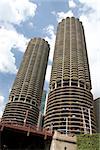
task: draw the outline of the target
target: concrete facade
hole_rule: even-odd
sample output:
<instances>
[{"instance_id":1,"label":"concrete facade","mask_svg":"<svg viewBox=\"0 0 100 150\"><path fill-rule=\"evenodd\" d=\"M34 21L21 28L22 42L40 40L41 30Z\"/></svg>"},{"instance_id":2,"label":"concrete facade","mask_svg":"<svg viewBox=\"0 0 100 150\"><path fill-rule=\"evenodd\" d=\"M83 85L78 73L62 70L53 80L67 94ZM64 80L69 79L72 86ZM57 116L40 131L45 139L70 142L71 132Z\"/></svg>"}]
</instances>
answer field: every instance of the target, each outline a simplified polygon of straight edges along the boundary
<instances>
[{"instance_id":1,"label":"concrete facade","mask_svg":"<svg viewBox=\"0 0 100 150\"><path fill-rule=\"evenodd\" d=\"M51 144L50 150L77 150L76 137L75 135L74 137L63 135L65 134L60 134L59 132L55 131Z\"/></svg>"},{"instance_id":2,"label":"concrete facade","mask_svg":"<svg viewBox=\"0 0 100 150\"><path fill-rule=\"evenodd\" d=\"M77 18L71 17L72 18L67 17L67 18L62 20L58 25L56 39L54 53L52 69L51 73L50 86L50 92L48 98L46 112L44 123L44 127L48 129L48 130L52 128L53 130L57 130L68 134L73 133L77 134L78 133L82 133L95 132L96 130L94 107L93 97L91 91L92 88L91 83L89 66L88 59L86 44L84 30L82 23Z\"/></svg>"},{"instance_id":3,"label":"concrete facade","mask_svg":"<svg viewBox=\"0 0 100 150\"><path fill-rule=\"evenodd\" d=\"M94 100L95 107L96 117L96 123L97 129L97 133L100 133L100 97Z\"/></svg>"},{"instance_id":4,"label":"concrete facade","mask_svg":"<svg viewBox=\"0 0 100 150\"><path fill-rule=\"evenodd\" d=\"M6 106L3 114L2 121L17 123L23 125L29 124L30 125L37 125L40 108L41 99L42 95L44 81L48 58L50 47L49 49L49 44L44 39L38 38L34 38L32 39L31 39L24 54L23 59L17 74L9 96L9 100Z\"/></svg>"}]
</instances>

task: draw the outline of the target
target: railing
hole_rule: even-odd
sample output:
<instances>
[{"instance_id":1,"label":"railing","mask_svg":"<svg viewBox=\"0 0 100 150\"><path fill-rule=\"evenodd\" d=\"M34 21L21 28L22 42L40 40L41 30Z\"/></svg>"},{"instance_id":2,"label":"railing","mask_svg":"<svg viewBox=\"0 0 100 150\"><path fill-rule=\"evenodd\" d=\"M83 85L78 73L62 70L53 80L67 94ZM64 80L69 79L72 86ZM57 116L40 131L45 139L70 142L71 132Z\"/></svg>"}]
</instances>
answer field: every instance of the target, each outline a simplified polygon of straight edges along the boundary
<instances>
[{"instance_id":1,"label":"railing","mask_svg":"<svg viewBox=\"0 0 100 150\"><path fill-rule=\"evenodd\" d=\"M0 130L3 130L3 127L6 127L20 130L32 133L40 134L41 135L52 136L53 134L50 130L46 130L46 129L35 126L36 125L33 126L29 124L25 124L25 125L20 124L15 121L10 121L0 120L0 126L1 126Z\"/></svg>"}]
</instances>

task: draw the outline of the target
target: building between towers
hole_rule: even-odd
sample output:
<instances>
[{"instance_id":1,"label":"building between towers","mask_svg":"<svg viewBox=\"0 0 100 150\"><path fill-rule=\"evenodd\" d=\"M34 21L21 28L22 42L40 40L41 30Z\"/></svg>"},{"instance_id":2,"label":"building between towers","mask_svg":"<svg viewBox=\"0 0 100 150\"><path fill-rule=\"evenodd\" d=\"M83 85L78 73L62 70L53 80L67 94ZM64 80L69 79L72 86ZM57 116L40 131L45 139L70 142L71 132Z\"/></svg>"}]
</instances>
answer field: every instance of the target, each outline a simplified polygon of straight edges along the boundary
<instances>
[{"instance_id":1,"label":"building between towers","mask_svg":"<svg viewBox=\"0 0 100 150\"><path fill-rule=\"evenodd\" d=\"M67 18L62 20L58 25L57 31L56 38L54 53L52 69L51 73L50 86L50 90L47 102L46 113L44 121L44 127L49 130L49 129L56 130L63 132L67 134L74 133L74 134L81 133L89 133L91 134L96 131L95 117L94 112L94 106L93 97L91 92L92 86L91 88L91 83L89 65L87 51L85 38L84 29L82 24L83 23L79 21L79 19L72 17L71 18L67 17Z\"/></svg>"},{"instance_id":2,"label":"building between towers","mask_svg":"<svg viewBox=\"0 0 100 150\"><path fill-rule=\"evenodd\" d=\"M47 64L49 54L49 50L50 50L48 42L43 39L39 38L35 38L31 39L24 54L23 59L17 74L13 85L10 93L8 102L6 105L2 118L2 122L15 123L21 125L37 125L40 108L41 99L42 95L43 88L45 76Z\"/></svg>"}]
</instances>

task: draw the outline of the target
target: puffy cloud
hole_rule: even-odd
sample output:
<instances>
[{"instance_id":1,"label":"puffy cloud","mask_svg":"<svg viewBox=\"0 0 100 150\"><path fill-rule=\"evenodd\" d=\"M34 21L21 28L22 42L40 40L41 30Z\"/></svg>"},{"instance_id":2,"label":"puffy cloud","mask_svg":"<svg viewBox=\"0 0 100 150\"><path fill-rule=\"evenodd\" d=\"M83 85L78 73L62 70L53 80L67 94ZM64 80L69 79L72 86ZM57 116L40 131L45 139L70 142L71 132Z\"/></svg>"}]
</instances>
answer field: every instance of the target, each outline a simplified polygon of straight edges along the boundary
<instances>
[{"instance_id":1,"label":"puffy cloud","mask_svg":"<svg viewBox=\"0 0 100 150\"><path fill-rule=\"evenodd\" d=\"M49 26L44 29L44 30L47 35L48 36L44 37L46 41L47 40L50 45L50 53L49 58L51 62L53 58L54 49L55 41L55 40L54 26L53 25L49 25Z\"/></svg>"},{"instance_id":2,"label":"puffy cloud","mask_svg":"<svg viewBox=\"0 0 100 150\"><path fill-rule=\"evenodd\" d=\"M34 17L36 11L37 5L32 2L29 0L10 0L1 0L0 3L0 72L12 73L16 73L17 69L15 62L16 61L13 53L12 50L12 49L16 48L14 49L24 52L25 48L26 48L26 44L28 40L23 34L18 33L15 27L13 26L15 25L19 26L22 22L26 21L29 17Z\"/></svg>"},{"instance_id":3,"label":"puffy cloud","mask_svg":"<svg viewBox=\"0 0 100 150\"><path fill-rule=\"evenodd\" d=\"M2 116L5 104L4 97L0 95L0 119Z\"/></svg>"},{"instance_id":4,"label":"puffy cloud","mask_svg":"<svg viewBox=\"0 0 100 150\"><path fill-rule=\"evenodd\" d=\"M95 20L100 19L100 1L98 0L79 0L80 3L83 4L83 7L79 9L83 10L82 13L83 14L86 16L88 16L88 17ZM84 10L88 9L91 10L89 13L85 13L87 12ZM95 15L96 15L96 16L95 17ZM91 17L92 17L93 18L91 18Z\"/></svg>"},{"instance_id":5,"label":"puffy cloud","mask_svg":"<svg viewBox=\"0 0 100 150\"><path fill-rule=\"evenodd\" d=\"M16 30L9 30L3 27L1 28L0 29L0 72L12 73L16 73L17 69L16 67L14 54L13 54L11 50L12 48L16 48L21 51L24 51L26 46L27 45L25 45L28 40L29 39L26 39L23 35L16 32Z\"/></svg>"},{"instance_id":6,"label":"puffy cloud","mask_svg":"<svg viewBox=\"0 0 100 150\"><path fill-rule=\"evenodd\" d=\"M73 12L70 10L66 13L62 12L58 12L56 15L57 17L57 21L60 22L61 20L66 18L67 17L72 17L73 16Z\"/></svg>"},{"instance_id":7,"label":"puffy cloud","mask_svg":"<svg viewBox=\"0 0 100 150\"><path fill-rule=\"evenodd\" d=\"M0 108L4 102L4 97L0 95Z\"/></svg>"},{"instance_id":8,"label":"puffy cloud","mask_svg":"<svg viewBox=\"0 0 100 150\"><path fill-rule=\"evenodd\" d=\"M94 8L97 10L98 9L99 11L100 5L99 6L100 2L99 0L79 0L80 3L85 4L85 6L88 6ZM95 8L95 7L96 7L97 8Z\"/></svg>"},{"instance_id":9,"label":"puffy cloud","mask_svg":"<svg viewBox=\"0 0 100 150\"><path fill-rule=\"evenodd\" d=\"M91 76L92 84L92 90L94 97L95 98L100 96L100 90L99 92L100 86L100 70L99 72L100 64L100 53L99 38L98 38L100 35L100 1L98 0L80 0L81 3L85 5L83 5L83 11L81 15L80 13L80 19L83 23L85 29L85 33L87 45L88 54L90 65ZM88 8L92 10L88 13L87 14L84 10L84 7L87 7Z\"/></svg>"},{"instance_id":10,"label":"puffy cloud","mask_svg":"<svg viewBox=\"0 0 100 150\"><path fill-rule=\"evenodd\" d=\"M1 0L0 3L0 21L5 22L16 24L20 24L21 22L26 20L29 16L34 16L35 14L36 8L37 8L36 4L35 4L31 2L29 1L31 0L9 0L11 1L7 0Z\"/></svg>"},{"instance_id":11,"label":"puffy cloud","mask_svg":"<svg viewBox=\"0 0 100 150\"><path fill-rule=\"evenodd\" d=\"M69 0L69 8L75 8L76 6L76 2L75 4L74 0Z\"/></svg>"}]
</instances>

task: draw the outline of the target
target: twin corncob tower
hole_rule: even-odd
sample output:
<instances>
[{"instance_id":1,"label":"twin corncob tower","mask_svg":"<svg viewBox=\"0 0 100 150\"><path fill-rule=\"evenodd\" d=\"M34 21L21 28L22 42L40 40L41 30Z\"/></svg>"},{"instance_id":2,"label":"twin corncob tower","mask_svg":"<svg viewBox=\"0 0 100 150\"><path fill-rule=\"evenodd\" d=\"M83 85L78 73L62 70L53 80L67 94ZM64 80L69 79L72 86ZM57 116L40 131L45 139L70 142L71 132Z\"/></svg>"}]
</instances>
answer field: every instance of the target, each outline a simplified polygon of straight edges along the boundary
<instances>
[{"instance_id":1,"label":"twin corncob tower","mask_svg":"<svg viewBox=\"0 0 100 150\"><path fill-rule=\"evenodd\" d=\"M82 23L77 19L73 17L72 18L67 17L67 18L62 20L58 25L55 45L53 61L50 83L50 90L47 102L46 113L44 121L44 127L49 130L57 130L61 131L65 133L85 133L89 132L91 133L96 131L96 127L95 122L93 98L91 91L91 84L89 67L88 60L86 45L84 31ZM5 122L14 121L22 125L28 124L31 125L37 125L40 105L42 92L47 63L48 59L49 51L49 47L48 43L44 40L40 38L33 38L29 43L25 53L14 83L12 89L10 93L9 100L6 106L2 117L2 121L7 121Z\"/></svg>"},{"instance_id":2,"label":"twin corncob tower","mask_svg":"<svg viewBox=\"0 0 100 150\"><path fill-rule=\"evenodd\" d=\"M22 125L24 124L33 125L37 125L39 113L40 102L43 88L43 84L44 82L46 69L48 58L49 52L49 48L50 50L48 43L44 40L40 38L33 38L29 43L24 55L23 60L21 64L15 80L11 91L9 96L9 100L5 108L4 113L2 119L5 121L11 121Z\"/></svg>"},{"instance_id":3,"label":"twin corncob tower","mask_svg":"<svg viewBox=\"0 0 100 150\"><path fill-rule=\"evenodd\" d=\"M78 133L91 132L91 127L93 132L95 132L95 119L94 121L93 98L91 92L91 84L89 67L88 60L86 45L84 31L82 23L82 22L78 21L80 20L73 17L71 18L67 18L62 20L58 25L56 38L54 55L52 69L51 73L50 88L50 92L48 97L46 113L45 118L44 125L48 130L51 126L54 130L58 130L61 131L65 133ZM91 111L91 119L89 116Z\"/></svg>"}]
</instances>

